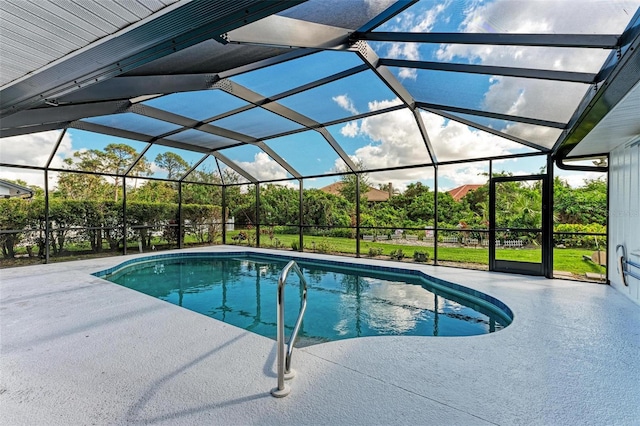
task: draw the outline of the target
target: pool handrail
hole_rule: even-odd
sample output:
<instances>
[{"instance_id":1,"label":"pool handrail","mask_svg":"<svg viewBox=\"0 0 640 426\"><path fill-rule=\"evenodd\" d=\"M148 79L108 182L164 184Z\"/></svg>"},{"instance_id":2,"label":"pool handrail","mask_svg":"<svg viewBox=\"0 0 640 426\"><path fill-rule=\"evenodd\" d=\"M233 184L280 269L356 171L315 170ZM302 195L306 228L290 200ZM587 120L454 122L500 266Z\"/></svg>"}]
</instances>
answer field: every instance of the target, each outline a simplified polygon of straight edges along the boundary
<instances>
[{"instance_id":1,"label":"pool handrail","mask_svg":"<svg viewBox=\"0 0 640 426\"><path fill-rule=\"evenodd\" d=\"M632 261L627 258L626 249L625 245L620 244L616 246L616 256L620 248L622 251L622 255L618 256L618 260L617 269L620 274L623 284L628 287L629 285L627 280L627 276L630 276L640 281L640 273L630 269L629 266L634 267L640 270L640 264Z\"/></svg>"},{"instance_id":2,"label":"pool handrail","mask_svg":"<svg viewBox=\"0 0 640 426\"><path fill-rule=\"evenodd\" d=\"M277 387L271 390L271 394L275 397L282 397L287 396L290 392L289 386L285 384L285 375L289 375L286 379L293 378L291 367L291 361L293 346L301 325L307 304L307 283L299 267L295 261L291 260L282 270L278 279L277 298L277 368L278 378ZM289 273L291 269L298 275L302 289L302 305L294 328L287 344L287 349L285 355L284 328L284 316L285 284Z\"/></svg>"}]
</instances>

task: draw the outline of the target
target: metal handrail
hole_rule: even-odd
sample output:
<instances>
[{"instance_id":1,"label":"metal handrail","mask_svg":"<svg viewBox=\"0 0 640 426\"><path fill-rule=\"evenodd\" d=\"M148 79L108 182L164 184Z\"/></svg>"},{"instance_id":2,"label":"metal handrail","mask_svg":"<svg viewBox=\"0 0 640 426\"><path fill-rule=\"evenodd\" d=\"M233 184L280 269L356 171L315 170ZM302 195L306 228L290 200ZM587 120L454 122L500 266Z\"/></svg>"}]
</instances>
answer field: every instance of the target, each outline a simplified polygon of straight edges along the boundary
<instances>
[{"instance_id":1,"label":"metal handrail","mask_svg":"<svg viewBox=\"0 0 640 426\"><path fill-rule=\"evenodd\" d=\"M290 392L289 386L285 384L285 378L289 379L294 377L291 370L291 359L294 343L300 328L307 304L307 283L300 269L295 261L291 260L282 270L278 279L277 300L277 362L278 380L277 387L271 390L271 394L275 397L282 397L287 396ZM287 344L287 349L285 355L284 328L284 317L285 283L291 269L293 269L299 277L302 288L302 305L294 328Z\"/></svg>"},{"instance_id":2,"label":"metal handrail","mask_svg":"<svg viewBox=\"0 0 640 426\"><path fill-rule=\"evenodd\" d=\"M622 251L622 256L618 256L618 260L617 269L621 276L623 284L628 287L627 276L630 276L636 279L640 280L640 274L634 271L629 269L629 265L630 266L640 269L640 264L634 262L627 259L626 248L623 244L616 245L616 256L620 248Z\"/></svg>"}]
</instances>

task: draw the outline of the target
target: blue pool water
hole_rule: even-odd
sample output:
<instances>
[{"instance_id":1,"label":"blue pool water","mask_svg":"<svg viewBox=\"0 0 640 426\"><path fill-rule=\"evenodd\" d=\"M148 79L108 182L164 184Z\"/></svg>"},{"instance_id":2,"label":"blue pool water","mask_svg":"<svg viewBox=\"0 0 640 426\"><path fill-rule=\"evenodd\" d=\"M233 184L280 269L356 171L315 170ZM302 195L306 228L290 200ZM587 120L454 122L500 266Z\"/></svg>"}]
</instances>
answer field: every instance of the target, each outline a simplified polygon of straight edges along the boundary
<instances>
[{"instance_id":1,"label":"blue pool water","mask_svg":"<svg viewBox=\"0 0 640 426\"><path fill-rule=\"evenodd\" d=\"M456 285L433 279L428 281L421 273L393 268L358 269L344 262L319 263L296 259L308 283L308 306L296 346L304 346L316 343L363 336L398 335L442 336L464 336L484 334L500 330L511 322L512 315L509 309L500 302L484 294ZM186 255L164 255L126 262L118 267L94 274L124 286L270 338L276 338L276 295L278 275L289 259L281 256L200 254L190 253ZM301 297L299 278L291 273L286 285L285 306L285 323L289 333L295 322L300 307Z\"/></svg>"}]
</instances>

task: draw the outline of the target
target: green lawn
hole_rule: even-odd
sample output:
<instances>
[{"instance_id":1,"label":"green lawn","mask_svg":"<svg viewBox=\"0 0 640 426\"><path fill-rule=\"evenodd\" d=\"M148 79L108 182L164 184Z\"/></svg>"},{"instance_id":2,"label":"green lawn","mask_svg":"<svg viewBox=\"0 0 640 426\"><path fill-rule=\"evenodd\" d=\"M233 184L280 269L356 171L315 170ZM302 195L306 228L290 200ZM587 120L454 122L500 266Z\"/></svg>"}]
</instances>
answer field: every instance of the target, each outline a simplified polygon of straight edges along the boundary
<instances>
[{"instance_id":1,"label":"green lawn","mask_svg":"<svg viewBox=\"0 0 640 426\"><path fill-rule=\"evenodd\" d=\"M586 272L605 274L606 270L590 261L583 260L583 255L590 257L593 251L588 249L554 249L554 270L569 272L583 277ZM438 245L438 262L453 262L461 266L486 268L488 264L488 248L456 247ZM356 240L348 238L304 235L304 249L309 252L334 253L354 256L356 252ZM362 257L367 257L372 249L381 250L381 258L388 259L391 252L397 250L402 250L406 261L412 261L415 250L429 253L429 264L433 261L434 247L376 242L370 242L360 241L360 251ZM503 259L530 262L539 262L541 257L541 249L498 249L498 258ZM297 244L299 240L298 234L276 234L272 240L266 235L261 235L261 247L290 250L293 243ZM51 261L59 261L112 255L105 246L105 253L97 254L84 252L80 249L89 249L88 244L69 244L64 255L59 257L52 256ZM0 267L15 266L20 264L39 263L41 259L37 258L26 259L22 258L9 261L3 258L0 262ZM165 241L156 238L153 242L159 250L170 248L175 248L175 245L167 245ZM200 245L193 236L187 235L185 239L185 246L194 245ZM233 237L238 235L240 231L232 231L227 233L227 244L234 244ZM128 242L128 253L134 253L138 251L136 242ZM248 241L236 242L246 246ZM217 238L216 243L221 243L221 239Z\"/></svg>"},{"instance_id":2,"label":"green lawn","mask_svg":"<svg viewBox=\"0 0 640 426\"><path fill-rule=\"evenodd\" d=\"M554 270L564 271L583 276L586 272L605 273L605 268L596 265L590 261L583 260L583 255L591 256L592 250L571 248L567 249L554 249ZM447 262L488 265L488 248L454 247L447 247L438 245L438 261ZM356 251L356 240L348 238L314 236L304 235L304 241L305 251L313 251L314 243L316 252L325 252L355 255ZM387 257L394 250L402 250L406 258L412 259L414 251L427 251L431 260L433 256L433 247L429 247L377 242L369 242L361 241L360 248L361 256L366 257L369 253L370 248L381 249L383 257ZM529 262L539 262L541 257L541 249L498 249L498 258L502 259ZM298 235L288 234L276 234L272 241L268 236L262 235L260 241L262 248L274 248L277 238L278 248L290 250L292 243L300 241ZM232 237L238 234L238 231L227 232L227 243L233 243ZM246 246L246 241L241 243Z\"/></svg>"}]
</instances>

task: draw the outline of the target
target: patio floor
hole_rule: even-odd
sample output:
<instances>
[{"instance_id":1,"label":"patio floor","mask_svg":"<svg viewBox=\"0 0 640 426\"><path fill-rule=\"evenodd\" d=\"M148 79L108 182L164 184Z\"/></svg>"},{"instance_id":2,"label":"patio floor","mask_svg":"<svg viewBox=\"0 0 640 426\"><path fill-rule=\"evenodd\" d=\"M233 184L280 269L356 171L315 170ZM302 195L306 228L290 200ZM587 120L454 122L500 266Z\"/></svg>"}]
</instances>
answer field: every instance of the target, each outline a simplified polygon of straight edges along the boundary
<instances>
[{"instance_id":1,"label":"patio floor","mask_svg":"<svg viewBox=\"0 0 640 426\"><path fill-rule=\"evenodd\" d=\"M137 255L0 270L0 423L8 425L145 424L443 424L637 425L640 413L640 307L607 285L418 265L407 266L487 293L505 302L514 312L514 323L497 333L471 337L370 337L327 343L295 350L293 362L298 375L291 383L292 393L282 400L271 397L268 391L276 385L274 341L97 278L89 273L119 264ZM218 246L187 251L232 251L240 248ZM388 262L366 259L349 259L354 262L384 264Z\"/></svg>"}]
</instances>

